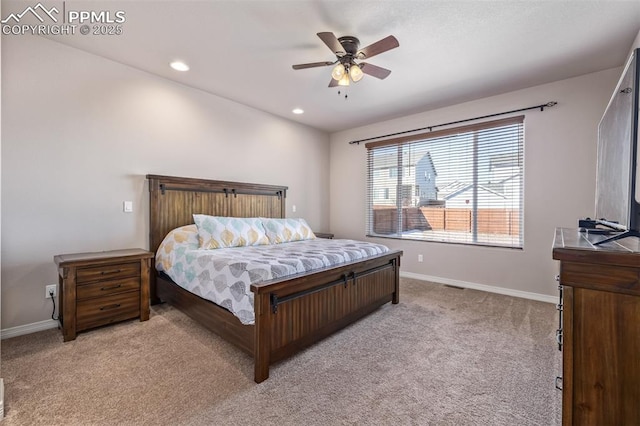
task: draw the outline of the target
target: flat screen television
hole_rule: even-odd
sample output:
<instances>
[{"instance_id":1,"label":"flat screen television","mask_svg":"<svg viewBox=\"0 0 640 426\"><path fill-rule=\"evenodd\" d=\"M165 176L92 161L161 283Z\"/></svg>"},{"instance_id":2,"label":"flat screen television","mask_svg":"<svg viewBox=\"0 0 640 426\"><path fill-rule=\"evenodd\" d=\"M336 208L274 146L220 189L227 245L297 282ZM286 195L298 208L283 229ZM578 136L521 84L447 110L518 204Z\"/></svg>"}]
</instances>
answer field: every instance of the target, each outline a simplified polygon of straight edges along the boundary
<instances>
[{"instance_id":1,"label":"flat screen television","mask_svg":"<svg viewBox=\"0 0 640 426\"><path fill-rule=\"evenodd\" d=\"M615 234L597 243L599 244L629 237L640 237L640 162L638 144L640 78L640 67L638 63L639 49L635 49L626 63L621 77L598 126L598 140L596 190L596 222L613 230Z\"/></svg>"}]
</instances>

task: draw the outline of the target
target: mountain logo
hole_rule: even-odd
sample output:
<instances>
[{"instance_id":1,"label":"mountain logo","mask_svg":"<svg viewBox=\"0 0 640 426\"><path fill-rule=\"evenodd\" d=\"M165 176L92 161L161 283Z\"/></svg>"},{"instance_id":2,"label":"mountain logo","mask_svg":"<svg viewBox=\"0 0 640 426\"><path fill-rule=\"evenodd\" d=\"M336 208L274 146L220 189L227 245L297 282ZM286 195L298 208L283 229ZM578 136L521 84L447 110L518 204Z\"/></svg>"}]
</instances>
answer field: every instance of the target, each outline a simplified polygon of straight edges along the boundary
<instances>
[{"instance_id":1,"label":"mountain logo","mask_svg":"<svg viewBox=\"0 0 640 426\"><path fill-rule=\"evenodd\" d=\"M44 23L44 19L43 16L48 16L53 22L57 23L58 21L56 17L52 14L58 14L59 12L57 8L53 7L49 10L39 2L35 7L29 6L22 12L17 14L13 13L9 14L6 18L0 21L2 24L6 24L13 19L14 23L19 23L22 18L26 15L30 14L34 16L42 23Z\"/></svg>"}]
</instances>

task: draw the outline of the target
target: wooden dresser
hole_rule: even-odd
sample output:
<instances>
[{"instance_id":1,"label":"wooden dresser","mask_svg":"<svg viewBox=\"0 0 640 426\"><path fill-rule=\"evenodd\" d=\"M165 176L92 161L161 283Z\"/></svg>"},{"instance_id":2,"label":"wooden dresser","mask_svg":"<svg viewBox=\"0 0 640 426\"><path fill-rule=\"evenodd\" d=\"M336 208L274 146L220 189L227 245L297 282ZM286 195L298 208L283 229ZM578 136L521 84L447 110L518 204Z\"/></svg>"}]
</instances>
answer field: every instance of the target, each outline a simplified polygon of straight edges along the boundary
<instances>
[{"instance_id":1,"label":"wooden dresser","mask_svg":"<svg viewBox=\"0 0 640 426\"><path fill-rule=\"evenodd\" d=\"M629 238L597 246L592 244L606 237L582 233L575 229L557 229L553 249L553 259L560 260L560 273L559 278L561 299L559 304L561 323L558 333L558 341L563 352L562 395L563 400L562 425L640 425L640 239Z\"/></svg>"},{"instance_id":2,"label":"wooden dresser","mask_svg":"<svg viewBox=\"0 0 640 426\"><path fill-rule=\"evenodd\" d=\"M59 274L60 302L59 318L62 326L64 341L74 340L80 331L137 317L142 321L149 320L149 283L151 260L154 256L153 253L140 249L127 249L92 253L67 254L54 256L54 261L58 267Z\"/></svg>"}]
</instances>

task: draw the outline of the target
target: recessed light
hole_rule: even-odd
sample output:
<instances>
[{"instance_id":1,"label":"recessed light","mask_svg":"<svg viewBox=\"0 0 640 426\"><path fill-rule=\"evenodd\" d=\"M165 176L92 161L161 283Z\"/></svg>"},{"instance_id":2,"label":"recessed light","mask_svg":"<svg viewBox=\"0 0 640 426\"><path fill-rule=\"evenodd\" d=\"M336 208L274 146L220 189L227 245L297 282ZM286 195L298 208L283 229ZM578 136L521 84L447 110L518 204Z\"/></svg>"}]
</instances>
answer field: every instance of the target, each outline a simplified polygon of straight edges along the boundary
<instances>
[{"instance_id":1,"label":"recessed light","mask_svg":"<svg viewBox=\"0 0 640 426\"><path fill-rule=\"evenodd\" d=\"M304 110L300 108L296 108L291 111L295 114L303 114L304 112Z\"/></svg>"},{"instance_id":2,"label":"recessed light","mask_svg":"<svg viewBox=\"0 0 640 426\"><path fill-rule=\"evenodd\" d=\"M174 61L170 63L170 65L174 70L181 71L187 71L190 69L188 65L183 62L179 61Z\"/></svg>"}]
</instances>

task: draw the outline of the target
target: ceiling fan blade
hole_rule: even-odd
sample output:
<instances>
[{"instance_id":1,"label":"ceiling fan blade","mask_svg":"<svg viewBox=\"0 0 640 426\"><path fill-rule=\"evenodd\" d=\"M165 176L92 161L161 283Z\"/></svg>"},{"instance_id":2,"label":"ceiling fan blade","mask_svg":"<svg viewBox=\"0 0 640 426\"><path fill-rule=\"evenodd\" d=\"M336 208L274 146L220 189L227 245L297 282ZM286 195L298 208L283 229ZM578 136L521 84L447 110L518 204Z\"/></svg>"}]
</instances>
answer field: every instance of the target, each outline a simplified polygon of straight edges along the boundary
<instances>
[{"instance_id":1,"label":"ceiling fan blade","mask_svg":"<svg viewBox=\"0 0 640 426\"><path fill-rule=\"evenodd\" d=\"M370 75L379 79L384 79L389 76L391 72L390 70L370 64L366 63L360 63L359 66L363 73Z\"/></svg>"},{"instance_id":2,"label":"ceiling fan blade","mask_svg":"<svg viewBox=\"0 0 640 426\"><path fill-rule=\"evenodd\" d=\"M328 86L329 87L334 87L338 86L338 81L332 78Z\"/></svg>"},{"instance_id":3,"label":"ceiling fan blade","mask_svg":"<svg viewBox=\"0 0 640 426\"><path fill-rule=\"evenodd\" d=\"M335 64L335 62L325 61L326 62L322 62L308 63L302 64L292 65L292 68L295 70L310 68L317 67L325 66L329 66Z\"/></svg>"},{"instance_id":4,"label":"ceiling fan blade","mask_svg":"<svg viewBox=\"0 0 640 426\"><path fill-rule=\"evenodd\" d=\"M397 47L399 46L399 41L393 36L391 35L374 43L361 49L357 52L356 57L360 59L370 58L374 56Z\"/></svg>"},{"instance_id":5,"label":"ceiling fan blade","mask_svg":"<svg viewBox=\"0 0 640 426\"><path fill-rule=\"evenodd\" d=\"M321 32L316 34L332 51L337 56L342 56L346 54L344 47L342 45L332 32Z\"/></svg>"}]
</instances>

